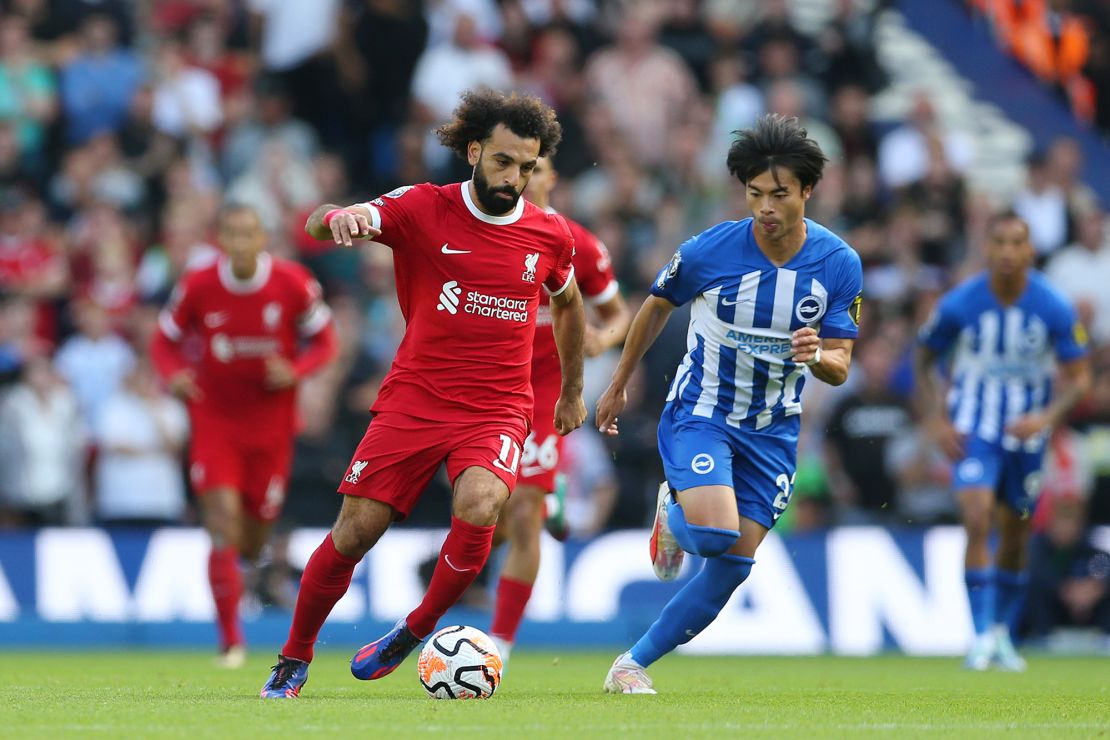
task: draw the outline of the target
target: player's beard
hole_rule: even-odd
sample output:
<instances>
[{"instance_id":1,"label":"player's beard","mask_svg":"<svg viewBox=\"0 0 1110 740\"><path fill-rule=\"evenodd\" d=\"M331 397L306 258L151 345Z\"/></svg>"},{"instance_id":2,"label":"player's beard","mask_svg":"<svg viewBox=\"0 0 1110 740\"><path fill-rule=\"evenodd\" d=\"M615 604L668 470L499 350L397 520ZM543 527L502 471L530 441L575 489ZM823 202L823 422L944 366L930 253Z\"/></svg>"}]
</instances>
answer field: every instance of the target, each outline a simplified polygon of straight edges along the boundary
<instances>
[{"instance_id":1,"label":"player's beard","mask_svg":"<svg viewBox=\"0 0 1110 740\"><path fill-rule=\"evenodd\" d=\"M511 212L516 206L521 194L509 185L492 188L481 171L480 164L474 168L473 180L478 201L484 210L493 215L501 215ZM499 192L509 196L509 199L496 197Z\"/></svg>"}]
</instances>

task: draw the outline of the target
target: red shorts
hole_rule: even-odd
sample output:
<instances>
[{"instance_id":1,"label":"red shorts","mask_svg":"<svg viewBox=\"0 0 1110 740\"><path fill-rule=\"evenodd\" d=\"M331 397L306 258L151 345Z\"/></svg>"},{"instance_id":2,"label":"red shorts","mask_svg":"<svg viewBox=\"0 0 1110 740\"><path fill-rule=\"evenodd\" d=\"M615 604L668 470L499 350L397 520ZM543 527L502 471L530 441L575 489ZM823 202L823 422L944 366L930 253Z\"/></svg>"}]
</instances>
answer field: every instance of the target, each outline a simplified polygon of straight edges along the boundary
<instances>
[{"instance_id":1,"label":"red shorts","mask_svg":"<svg viewBox=\"0 0 1110 740\"><path fill-rule=\"evenodd\" d=\"M273 522L280 515L285 498L292 457L294 435L291 429L288 435L277 436L263 444L255 440L245 439L241 430L193 414L193 428L190 452L190 479L198 497L215 488L231 488L239 492L245 511L253 517L265 522Z\"/></svg>"},{"instance_id":2,"label":"red shorts","mask_svg":"<svg viewBox=\"0 0 1110 740\"><path fill-rule=\"evenodd\" d=\"M431 421L396 412L383 412L375 415L353 456L348 472L338 488L339 493L380 501L389 505L403 518L408 515L442 462L446 461L448 475L452 484L467 467L481 467L497 475L511 491L515 487L522 445L526 430L523 423L478 421L462 422Z\"/></svg>"},{"instance_id":3,"label":"red shorts","mask_svg":"<svg viewBox=\"0 0 1110 740\"><path fill-rule=\"evenodd\" d=\"M533 364L533 392L535 400L532 429L524 444L518 484L536 486L547 492L555 491L555 480L561 457L564 439L555 429L554 418L555 406L560 394L561 376L557 362L554 373L537 371L537 367Z\"/></svg>"}]
</instances>

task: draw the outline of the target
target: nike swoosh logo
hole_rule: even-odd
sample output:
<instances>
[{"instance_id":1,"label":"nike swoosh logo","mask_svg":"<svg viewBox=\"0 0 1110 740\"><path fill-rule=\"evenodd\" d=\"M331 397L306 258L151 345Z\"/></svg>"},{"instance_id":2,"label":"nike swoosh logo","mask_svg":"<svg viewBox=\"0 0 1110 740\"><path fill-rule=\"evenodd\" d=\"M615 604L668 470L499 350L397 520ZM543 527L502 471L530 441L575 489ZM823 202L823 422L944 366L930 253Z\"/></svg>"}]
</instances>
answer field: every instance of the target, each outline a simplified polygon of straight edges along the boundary
<instances>
[{"instance_id":1,"label":"nike swoosh logo","mask_svg":"<svg viewBox=\"0 0 1110 740\"><path fill-rule=\"evenodd\" d=\"M688 629L686 631L685 629L685 634L690 637L694 637L698 635L697 634L694 630Z\"/></svg>"},{"instance_id":2,"label":"nike swoosh logo","mask_svg":"<svg viewBox=\"0 0 1110 740\"><path fill-rule=\"evenodd\" d=\"M726 298L721 298L721 304L725 306L734 306L740 303L746 303L751 302L752 298L746 298L735 300L730 300Z\"/></svg>"},{"instance_id":3,"label":"nike swoosh logo","mask_svg":"<svg viewBox=\"0 0 1110 740\"><path fill-rule=\"evenodd\" d=\"M441 248L441 252L444 254L463 254L470 253L472 250L462 250L449 248L448 243L444 243Z\"/></svg>"},{"instance_id":4,"label":"nike swoosh logo","mask_svg":"<svg viewBox=\"0 0 1110 740\"><path fill-rule=\"evenodd\" d=\"M459 568L453 565L450 560L449 555L444 555L444 559L447 565L451 568L457 572L468 572L474 570L471 568Z\"/></svg>"},{"instance_id":5,"label":"nike swoosh logo","mask_svg":"<svg viewBox=\"0 0 1110 740\"><path fill-rule=\"evenodd\" d=\"M204 321L207 326L211 328L214 328L226 323L228 317L226 312L220 312L206 315Z\"/></svg>"}]
</instances>

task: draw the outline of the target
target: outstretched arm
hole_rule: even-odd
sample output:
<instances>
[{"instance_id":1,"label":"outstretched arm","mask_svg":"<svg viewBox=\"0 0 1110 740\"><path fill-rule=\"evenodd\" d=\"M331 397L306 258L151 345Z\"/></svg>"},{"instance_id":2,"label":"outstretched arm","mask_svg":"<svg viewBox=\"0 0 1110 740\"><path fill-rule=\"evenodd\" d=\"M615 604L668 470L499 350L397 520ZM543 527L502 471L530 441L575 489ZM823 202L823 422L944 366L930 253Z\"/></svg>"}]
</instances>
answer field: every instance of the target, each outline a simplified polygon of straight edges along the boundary
<instances>
[{"instance_id":1,"label":"outstretched arm","mask_svg":"<svg viewBox=\"0 0 1110 740\"><path fill-rule=\"evenodd\" d=\"M333 204L323 204L311 213L306 222L304 231L317 240L333 240L337 245L351 247L354 239L373 238L381 233L380 229L374 228L371 224L371 215L369 209L360 205L340 206Z\"/></svg>"},{"instance_id":2,"label":"outstretched arm","mask_svg":"<svg viewBox=\"0 0 1110 740\"><path fill-rule=\"evenodd\" d=\"M612 435L617 434L616 422L627 401L627 384L639 362L661 332L675 306L665 299L654 296L649 296L639 310L632 322L619 363L614 373L609 386L598 401L596 419L599 431Z\"/></svg>"}]
</instances>

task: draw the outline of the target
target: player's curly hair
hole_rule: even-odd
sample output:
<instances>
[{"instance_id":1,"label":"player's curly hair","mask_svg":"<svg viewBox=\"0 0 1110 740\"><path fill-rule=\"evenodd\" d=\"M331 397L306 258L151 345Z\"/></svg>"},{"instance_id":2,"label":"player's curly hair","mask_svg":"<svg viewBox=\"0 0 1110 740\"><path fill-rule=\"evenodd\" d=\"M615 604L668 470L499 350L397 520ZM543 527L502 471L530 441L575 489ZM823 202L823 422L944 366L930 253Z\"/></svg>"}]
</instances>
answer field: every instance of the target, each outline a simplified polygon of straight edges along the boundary
<instances>
[{"instance_id":1,"label":"player's curly hair","mask_svg":"<svg viewBox=\"0 0 1110 740\"><path fill-rule=\"evenodd\" d=\"M466 92L453 114L453 119L436 130L436 134L443 145L465 159L469 143L476 140L485 141L499 123L503 124L519 137L539 139L540 145L539 156L552 156L562 138L562 130L554 110L537 98L516 93L507 94L485 88Z\"/></svg>"},{"instance_id":2,"label":"player's curly hair","mask_svg":"<svg viewBox=\"0 0 1110 740\"><path fill-rule=\"evenodd\" d=\"M814 186L821 178L824 164L828 161L817 142L809 138L806 130L794 116L788 118L778 114L767 114L760 117L752 128L734 132L738 136L730 147L726 161L730 173L745 184L762 173L777 167L785 167L795 175L803 188Z\"/></svg>"}]
</instances>

